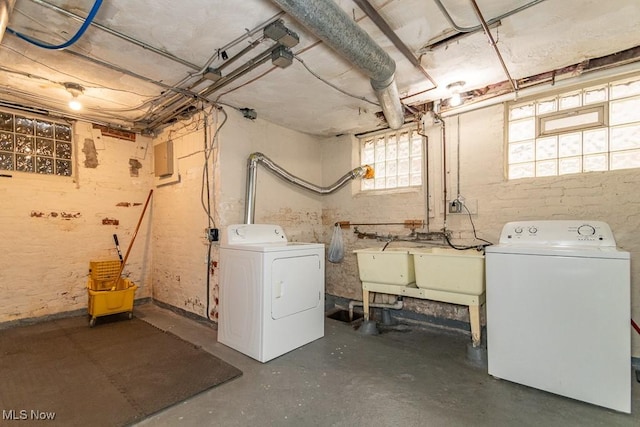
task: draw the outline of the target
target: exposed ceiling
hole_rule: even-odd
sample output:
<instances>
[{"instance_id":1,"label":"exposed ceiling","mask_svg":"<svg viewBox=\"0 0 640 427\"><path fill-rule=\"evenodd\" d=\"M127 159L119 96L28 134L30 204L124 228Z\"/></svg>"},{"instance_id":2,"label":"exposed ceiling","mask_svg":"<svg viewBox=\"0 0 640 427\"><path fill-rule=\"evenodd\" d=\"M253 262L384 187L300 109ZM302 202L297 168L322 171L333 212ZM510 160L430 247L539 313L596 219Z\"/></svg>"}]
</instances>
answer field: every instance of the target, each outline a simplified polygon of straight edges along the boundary
<instances>
[{"instance_id":1,"label":"exposed ceiling","mask_svg":"<svg viewBox=\"0 0 640 427\"><path fill-rule=\"evenodd\" d=\"M324 135L367 131L385 124L376 113L381 110L367 76L329 48L270 0L136 0L111 0L102 2L91 24L77 42L62 50L40 48L17 37L15 32L51 45L60 45L74 36L96 2L92 0L16 0L0 48L0 100L69 115L67 103L71 97L64 83L78 83L84 90L80 96L85 108L74 116L127 129L161 129L165 124L188 116L191 110L204 106L207 99L231 107L252 109L264 120L311 134ZM529 77L638 47L640 30L640 2L636 0L442 0L372 0L368 1L415 58L403 54L360 7L365 1L339 0L335 2L396 61L396 82L403 103L409 107L449 97L447 84L464 80L464 91L472 95L498 87L504 93ZM291 48L294 57L290 66L283 68L272 65L270 53L278 44L262 34L265 24L281 19L287 28L299 35L299 43ZM214 82L201 76L206 68L221 69L220 88L209 88ZM489 38L483 31L474 2L485 21L490 23L492 37L503 61L504 67ZM640 60L635 53L626 61Z\"/></svg>"}]
</instances>

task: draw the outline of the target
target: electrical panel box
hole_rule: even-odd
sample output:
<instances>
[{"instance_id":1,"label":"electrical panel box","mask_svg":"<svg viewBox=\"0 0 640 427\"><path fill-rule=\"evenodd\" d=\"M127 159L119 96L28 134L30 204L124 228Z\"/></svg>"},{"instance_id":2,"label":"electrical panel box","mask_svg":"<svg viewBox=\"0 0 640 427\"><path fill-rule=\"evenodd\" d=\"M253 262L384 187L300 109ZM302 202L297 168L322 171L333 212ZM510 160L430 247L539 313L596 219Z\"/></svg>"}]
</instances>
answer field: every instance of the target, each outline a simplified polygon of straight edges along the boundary
<instances>
[{"instance_id":1,"label":"electrical panel box","mask_svg":"<svg viewBox=\"0 0 640 427\"><path fill-rule=\"evenodd\" d=\"M174 163L173 154L173 141L169 140L154 146L154 155L155 177L163 177L172 175L174 172L173 167Z\"/></svg>"}]
</instances>

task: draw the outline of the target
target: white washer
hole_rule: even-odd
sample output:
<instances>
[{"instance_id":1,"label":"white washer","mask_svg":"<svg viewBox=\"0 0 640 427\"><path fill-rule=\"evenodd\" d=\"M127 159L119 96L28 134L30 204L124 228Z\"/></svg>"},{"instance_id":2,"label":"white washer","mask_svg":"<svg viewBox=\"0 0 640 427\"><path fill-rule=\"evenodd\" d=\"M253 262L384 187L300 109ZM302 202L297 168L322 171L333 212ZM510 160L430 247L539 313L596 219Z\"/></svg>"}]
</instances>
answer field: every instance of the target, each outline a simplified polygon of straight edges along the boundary
<instances>
[{"instance_id":1,"label":"white washer","mask_svg":"<svg viewBox=\"0 0 640 427\"><path fill-rule=\"evenodd\" d=\"M261 362L266 362L324 336L324 244L288 242L284 232L280 226L263 224L238 224L229 226L221 238L220 255L220 271L218 341Z\"/></svg>"},{"instance_id":2,"label":"white washer","mask_svg":"<svg viewBox=\"0 0 640 427\"><path fill-rule=\"evenodd\" d=\"M626 413L631 412L630 288L630 253L617 250L613 234L606 223L597 221L558 221L513 221L504 226L498 245L486 248L486 296L488 373L493 376Z\"/></svg>"}]
</instances>

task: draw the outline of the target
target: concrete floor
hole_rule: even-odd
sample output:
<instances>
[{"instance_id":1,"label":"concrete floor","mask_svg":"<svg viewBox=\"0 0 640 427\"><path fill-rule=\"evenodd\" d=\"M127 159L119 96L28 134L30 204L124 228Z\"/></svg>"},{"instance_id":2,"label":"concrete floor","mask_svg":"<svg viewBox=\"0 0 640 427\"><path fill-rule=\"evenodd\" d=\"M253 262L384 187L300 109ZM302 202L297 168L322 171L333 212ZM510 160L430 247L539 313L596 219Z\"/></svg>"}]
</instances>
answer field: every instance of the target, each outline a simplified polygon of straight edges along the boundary
<instances>
[{"instance_id":1,"label":"concrete floor","mask_svg":"<svg viewBox=\"0 0 640 427\"><path fill-rule=\"evenodd\" d=\"M494 378L487 374L486 368L469 362L466 357L467 337L459 333L413 327L389 331L377 336L361 336L350 324L330 319L325 320L325 337L264 364L260 363L217 342L215 329L151 304L136 307L136 316L200 346L243 371L243 376L167 409L141 422L139 426L437 426L640 426L640 384L633 380L633 415L624 414Z\"/></svg>"}]
</instances>

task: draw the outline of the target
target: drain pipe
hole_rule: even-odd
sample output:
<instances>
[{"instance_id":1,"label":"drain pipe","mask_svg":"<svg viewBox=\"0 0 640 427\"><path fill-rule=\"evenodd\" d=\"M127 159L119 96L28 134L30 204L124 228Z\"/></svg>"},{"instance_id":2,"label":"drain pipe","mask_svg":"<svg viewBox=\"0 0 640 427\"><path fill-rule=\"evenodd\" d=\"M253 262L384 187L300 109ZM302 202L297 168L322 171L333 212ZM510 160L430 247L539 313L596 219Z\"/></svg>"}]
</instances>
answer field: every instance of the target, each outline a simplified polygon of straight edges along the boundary
<instances>
[{"instance_id":1,"label":"drain pipe","mask_svg":"<svg viewBox=\"0 0 640 427\"><path fill-rule=\"evenodd\" d=\"M398 129L404 124L404 111L401 103L395 78L396 65L392 58L359 26L353 21L351 17L332 0L271 0L297 20L326 44L353 64L370 77L372 87L380 103L387 122L391 129Z\"/></svg>"},{"instance_id":2,"label":"drain pipe","mask_svg":"<svg viewBox=\"0 0 640 427\"><path fill-rule=\"evenodd\" d=\"M399 310L403 308L403 300L401 295L396 300L396 302L392 304L386 303L369 303L369 307L376 308L390 309L394 309ZM355 306L359 306L359 307L363 306L363 301L352 300L349 304L349 318L350 322L353 321L353 312Z\"/></svg>"},{"instance_id":3,"label":"drain pipe","mask_svg":"<svg viewBox=\"0 0 640 427\"><path fill-rule=\"evenodd\" d=\"M275 163L262 153L256 152L249 156L247 164L247 179L245 203L245 224L253 224L255 215L255 204L257 173L257 169L258 163L262 163L269 171L285 181L312 192L322 195L331 194L344 186L351 180L358 178L362 178L369 179L374 177L374 171L372 167L368 165L358 167L345 174L332 185L327 187L321 187L308 182L291 174Z\"/></svg>"},{"instance_id":4,"label":"drain pipe","mask_svg":"<svg viewBox=\"0 0 640 427\"><path fill-rule=\"evenodd\" d=\"M0 42L1 42L7 26L8 25L9 17L15 4L15 0L0 0Z\"/></svg>"},{"instance_id":5,"label":"drain pipe","mask_svg":"<svg viewBox=\"0 0 640 427\"><path fill-rule=\"evenodd\" d=\"M441 119L441 134L442 152L443 182L443 201L444 205L443 214L443 231L446 232L447 230L447 222L448 200L448 193L447 170L447 159L446 152L447 148L446 137L446 128L445 121Z\"/></svg>"}]
</instances>

